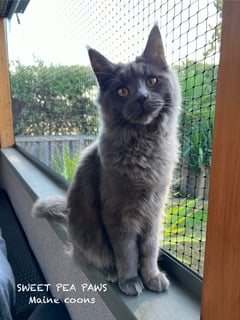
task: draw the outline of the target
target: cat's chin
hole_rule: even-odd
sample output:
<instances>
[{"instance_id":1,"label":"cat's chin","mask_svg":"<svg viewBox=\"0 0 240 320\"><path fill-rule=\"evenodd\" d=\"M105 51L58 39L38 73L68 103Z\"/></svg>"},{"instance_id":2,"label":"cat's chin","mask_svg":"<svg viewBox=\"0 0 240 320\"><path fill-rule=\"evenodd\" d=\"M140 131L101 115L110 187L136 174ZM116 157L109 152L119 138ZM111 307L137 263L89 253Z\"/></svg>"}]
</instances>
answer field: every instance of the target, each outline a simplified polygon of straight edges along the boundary
<instances>
[{"instance_id":1,"label":"cat's chin","mask_svg":"<svg viewBox=\"0 0 240 320\"><path fill-rule=\"evenodd\" d=\"M128 120L130 123L139 125L143 125L145 126L151 124L159 115L159 110L157 113L147 114L143 116L138 118L139 119L131 119L130 121Z\"/></svg>"}]
</instances>

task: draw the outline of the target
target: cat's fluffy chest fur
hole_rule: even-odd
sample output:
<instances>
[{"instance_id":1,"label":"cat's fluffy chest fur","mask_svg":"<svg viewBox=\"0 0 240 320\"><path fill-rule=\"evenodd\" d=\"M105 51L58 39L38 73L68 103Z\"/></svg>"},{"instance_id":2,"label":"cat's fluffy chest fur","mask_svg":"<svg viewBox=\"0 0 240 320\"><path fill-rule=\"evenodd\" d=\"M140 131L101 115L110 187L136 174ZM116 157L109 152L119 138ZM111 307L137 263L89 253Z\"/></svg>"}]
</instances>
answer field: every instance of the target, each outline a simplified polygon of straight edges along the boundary
<instances>
[{"instance_id":1,"label":"cat's fluffy chest fur","mask_svg":"<svg viewBox=\"0 0 240 320\"><path fill-rule=\"evenodd\" d=\"M99 153L101 161L101 200L103 204L102 210L102 214L108 221L109 217L109 211L115 215L111 219L125 220L127 223L118 222L118 226L123 230L130 225L136 235L141 235L146 233L152 228L152 224L160 225L160 221L163 217L162 212L165 204L169 183L172 176L172 171L177 158L176 150L177 144L174 134L169 128L168 121L164 124L156 118L156 124L152 124L148 126L136 125L113 132L109 135L106 133L102 133L99 143ZM113 210L114 206L117 210Z\"/></svg>"},{"instance_id":2,"label":"cat's fluffy chest fur","mask_svg":"<svg viewBox=\"0 0 240 320\"><path fill-rule=\"evenodd\" d=\"M135 125L125 128L115 129L115 132L108 133L103 131L99 143L99 152L103 170L105 169L109 172L115 173L116 176L125 178L130 184L133 183L135 187L147 184L149 189L157 189L158 191L162 179L166 186L165 175L171 176L173 168L178 158L178 142L176 138L176 123L172 125L172 122L177 121L170 116L164 116L168 119L156 119L155 122L147 126L139 125ZM173 125L175 126L174 130L171 129Z\"/></svg>"}]
</instances>

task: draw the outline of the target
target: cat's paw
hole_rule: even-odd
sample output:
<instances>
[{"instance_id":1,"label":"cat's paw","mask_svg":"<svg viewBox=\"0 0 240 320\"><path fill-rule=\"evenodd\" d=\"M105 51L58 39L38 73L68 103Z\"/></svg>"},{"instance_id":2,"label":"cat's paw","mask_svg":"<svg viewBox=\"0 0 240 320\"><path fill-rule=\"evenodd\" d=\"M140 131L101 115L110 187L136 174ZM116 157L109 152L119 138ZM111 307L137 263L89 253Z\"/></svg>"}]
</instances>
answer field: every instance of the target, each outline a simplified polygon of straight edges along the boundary
<instances>
[{"instance_id":1,"label":"cat's paw","mask_svg":"<svg viewBox=\"0 0 240 320\"><path fill-rule=\"evenodd\" d=\"M142 289L144 288L142 281L139 277L132 277L134 278L130 278L123 280L119 280L119 282L118 283L121 290L121 291L127 295L139 295L142 293Z\"/></svg>"},{"instance_id":2,"label":"cat's paw","mask_svg":"<svg viewBox=\"0 0 240 320\"><path fill-rule=\"evenodd\" d=\"M150 290L153 291L160 292L168 290L169 284L170 284L169 281L164 273L160 272L159 271L158 275L146 281L144 281L144 285Z\"/></svg>"},{"instance_id":3,"label":"cat's paw","mask_svg":"<svg viewBox=\"0 0 240 320\"><path fill-rule=\"evenodd\" d=\"M102 270L102 273L105 279L109 282L110 282L114 283L118 281L118 275L117 270L115 266L109 266L111 267L107 267Z\"/></svg>"}]
</instances>

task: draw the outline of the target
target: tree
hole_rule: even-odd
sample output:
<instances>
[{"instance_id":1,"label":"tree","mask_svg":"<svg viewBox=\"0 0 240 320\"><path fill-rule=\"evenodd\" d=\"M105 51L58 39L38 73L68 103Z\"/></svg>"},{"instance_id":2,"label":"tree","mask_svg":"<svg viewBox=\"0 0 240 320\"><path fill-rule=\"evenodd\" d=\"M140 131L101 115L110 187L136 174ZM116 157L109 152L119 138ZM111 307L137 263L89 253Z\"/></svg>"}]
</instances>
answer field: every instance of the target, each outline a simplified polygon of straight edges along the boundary
<instances>
[{"instance_id":1,"label":"tree","mask_svg":"<svg viewBox=\"0 0 240 320\"><path fill-rule=\"evenodd\" d=\"M50 135L88 133L94 134L98 131L97 108L93 102L94 98L95 79L90 68L83 66L66 66L56 65L45 66L41 60L37 60L35 65L30 66L26 66L17 61L12 65L10 74L15 131L16 135Z\"/></svg>"}]
</instances>

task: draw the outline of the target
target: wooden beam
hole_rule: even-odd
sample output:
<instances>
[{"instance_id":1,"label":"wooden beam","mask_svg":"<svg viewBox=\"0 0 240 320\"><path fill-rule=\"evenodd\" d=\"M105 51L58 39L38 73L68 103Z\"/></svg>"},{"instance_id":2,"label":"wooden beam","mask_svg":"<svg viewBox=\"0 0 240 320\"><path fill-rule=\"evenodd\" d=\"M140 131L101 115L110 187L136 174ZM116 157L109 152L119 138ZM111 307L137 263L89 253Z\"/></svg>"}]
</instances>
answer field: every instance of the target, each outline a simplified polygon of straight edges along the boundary
<instances>
[{"instance_id":1,"label":"wooden beam","mask_svg":"<svg viewBox=\"0 0 240 320\"><path fill-rule=\"evenodd\" d=\"M13 124L12 115L12 107L11 102L10 85L9 80L8 61L6 41L6 37L4 19L0 17L0 146L4 148L5 147L13 146L14 142Z\"/></svg>"},{"instance_id":2,"label":"wooden beam","mask_svg":"<svg viewBox=\"0 0 240 320\"><path fill-rule=\"evenodd\" d=\"M240 318L240 1L234 1L224 0L223 6L222 36L220 61L218 78L214 135L210 187L206 245L204 278L203 283L203 290L201 312L201 320L239 320Z\"/></svg>"}]
</instances>

